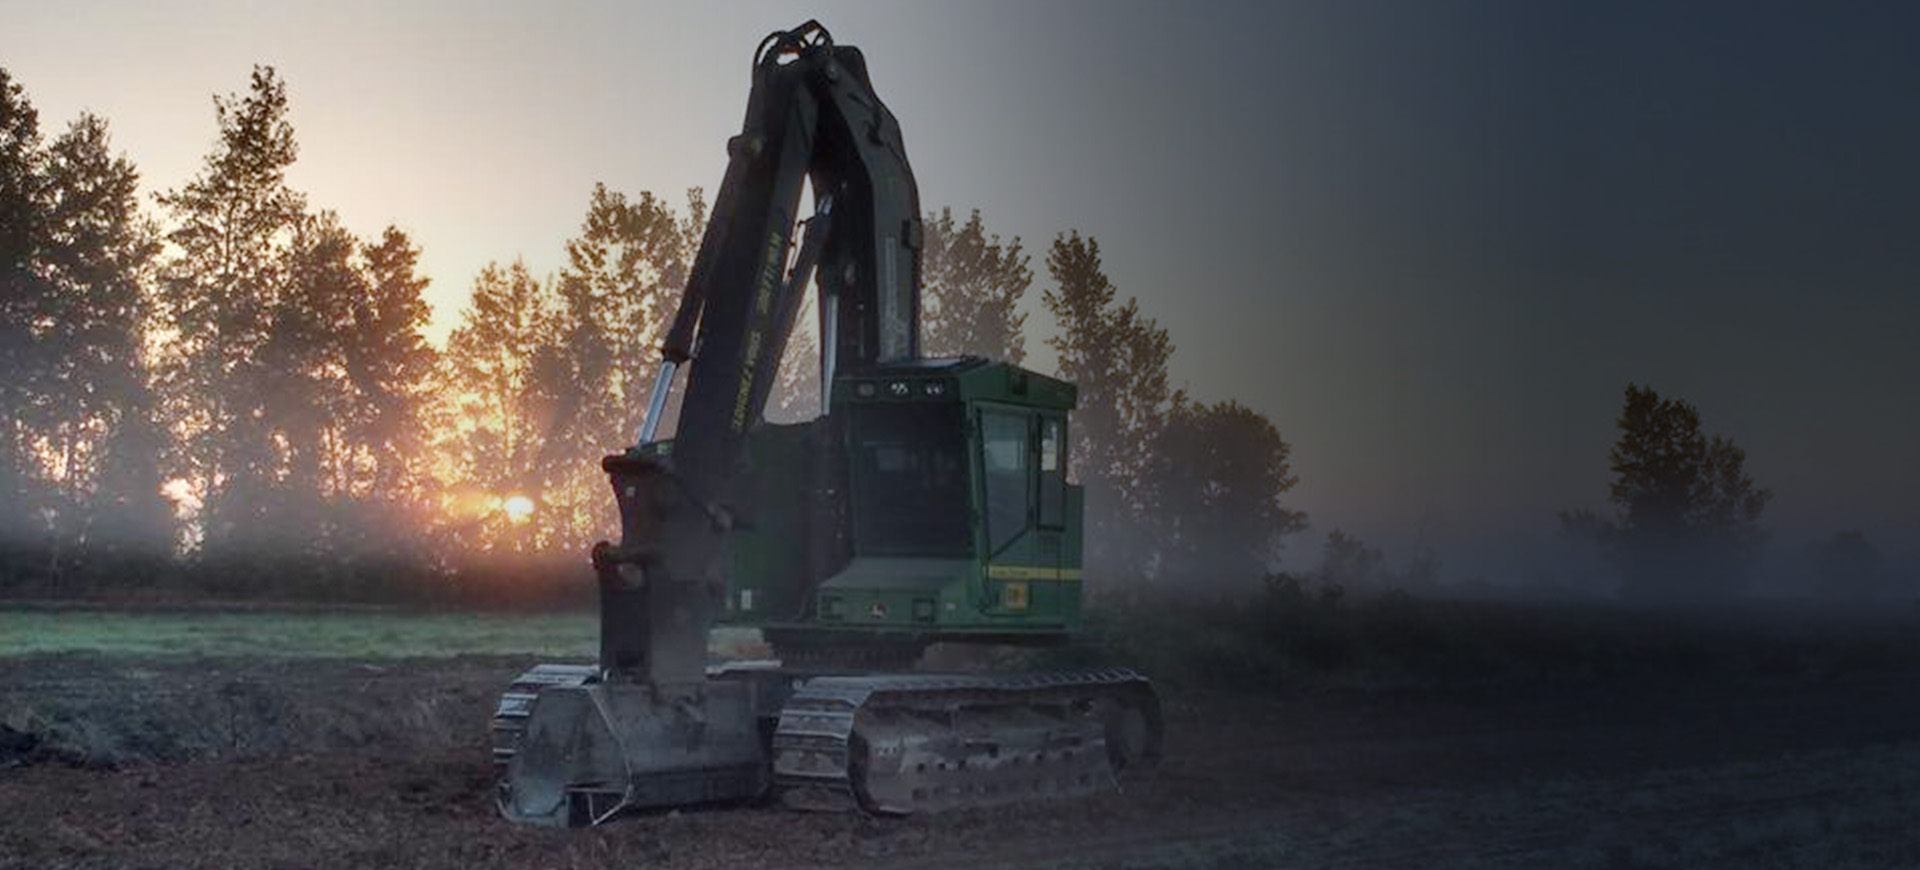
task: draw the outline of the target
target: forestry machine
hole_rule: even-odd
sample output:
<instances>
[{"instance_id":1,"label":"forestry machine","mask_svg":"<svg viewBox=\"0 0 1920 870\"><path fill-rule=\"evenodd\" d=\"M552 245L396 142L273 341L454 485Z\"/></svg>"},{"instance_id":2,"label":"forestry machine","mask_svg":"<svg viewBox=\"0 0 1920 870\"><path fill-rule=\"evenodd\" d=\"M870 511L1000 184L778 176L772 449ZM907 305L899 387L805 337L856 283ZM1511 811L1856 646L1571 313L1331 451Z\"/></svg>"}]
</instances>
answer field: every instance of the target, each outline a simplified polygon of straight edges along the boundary
<instances>
[{"instance_id":1,"label":"forestry machine","mask_svg":"<svg viewBox=\"0 0 1920 870\"><path fill-rule=\"evenodd\" d=\"M755 53L744 130L728 142L729 163L668 336L636 446L602 460L619 506L621 541L593 548L602 622L598 665L539 665L512 682L493 718L499 808L509 820L552 826L595 825L624 810L775 797L793 808L908 813L1102 790L1159 757L1161 706L1145 677L1124 669L1010 675L914 673L920 654L933 642L1040 644L1061 641L1081 623L1082 499L1065 474L1075 386L1001 361L922 358L918 351L922 233L918 197L896 120L874 92L862 54L814 22L768 36ZM769 425L761 416L810 276L818 291L823 414L799 425ZM708 633L715 622L759 629L780 661L708 665ZM655 438L678 370L688 370L674 438ZM791 251L802 182L810 182L815 206L795 254Z\"/></svg>"}]
</instances>

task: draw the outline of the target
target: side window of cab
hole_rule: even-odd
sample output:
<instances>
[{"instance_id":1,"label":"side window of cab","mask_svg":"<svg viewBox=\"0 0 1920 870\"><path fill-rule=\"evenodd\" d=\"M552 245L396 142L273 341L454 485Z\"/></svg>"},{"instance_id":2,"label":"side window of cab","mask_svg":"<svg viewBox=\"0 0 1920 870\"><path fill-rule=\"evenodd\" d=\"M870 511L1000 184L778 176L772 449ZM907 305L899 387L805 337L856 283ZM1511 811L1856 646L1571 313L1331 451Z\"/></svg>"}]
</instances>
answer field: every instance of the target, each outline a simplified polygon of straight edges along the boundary
<instances>
[{"instance_id":1,"label":"side window of cab","mask_svg":"<svg viewBox=\"0 0 1920 870\"><path fill-rule=\"evenodd\" d=\"M1002 549L1020 537L1031 524L1031 474L1033 455L1030 433L1032 418L1028 414L1000 411L981 411L982 468L985 491L986 529L989 555Z\"/></svg>"},{"instance_id":2,"label":"side window of cab","mask_svg":"<svg viewBox=\"0 0 1920 870\"><path fill-rule=\"evenodd\" d=\"M1066 479L1066 454L1065 421L1061 416L1048 415L1038 418L1040 433L1038 447L1038 463L1039 525L1046 528L1063 528L1065 523Z\"/></svg>"}]
</instances>

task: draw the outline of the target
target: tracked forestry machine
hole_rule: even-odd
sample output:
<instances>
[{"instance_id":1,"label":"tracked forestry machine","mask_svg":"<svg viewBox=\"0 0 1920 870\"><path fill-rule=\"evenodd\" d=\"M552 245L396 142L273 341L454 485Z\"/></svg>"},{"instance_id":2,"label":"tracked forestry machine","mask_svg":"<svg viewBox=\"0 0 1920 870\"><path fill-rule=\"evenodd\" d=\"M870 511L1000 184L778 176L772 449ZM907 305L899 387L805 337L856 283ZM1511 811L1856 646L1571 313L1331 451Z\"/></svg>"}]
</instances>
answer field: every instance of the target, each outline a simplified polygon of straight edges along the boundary
<instances>
[{"instance_id":1,"label":"tracked forestry machine","mask_svg":"<svg viewBox=\"0 0 1920 870\"><path fill-rule=\"evenodd\" d=\"M669 334L636 446L602 460L620 510L621 539L592 549L600 597L601 641L597 665L540 665L513 681L493 720L499 808L509 820L552 826L596 825L625 810L776 797L793 808L902 813L1092 792L1148 766L1160 755L1161 707L1145 677L1125 669L1007 675L918 673L913 668L930 643L1042 644L1061 641L1080 625L1082 494L1065 476L1073 385L999 361L921 358L918 347L922 234L918 198L896 121L873 90L862 54L811 23L769 36L756 51L744 130L728 142L729 164ZM761 417L809 277L818 292L823 414L799 425L769 425ZM708 633L716 623L759 628L780 661L708 666ZM680 370L686 382L673 439L655 431ZM814 211L792 251L803 181L812 184Z\"/></svg>"}]
</instances>

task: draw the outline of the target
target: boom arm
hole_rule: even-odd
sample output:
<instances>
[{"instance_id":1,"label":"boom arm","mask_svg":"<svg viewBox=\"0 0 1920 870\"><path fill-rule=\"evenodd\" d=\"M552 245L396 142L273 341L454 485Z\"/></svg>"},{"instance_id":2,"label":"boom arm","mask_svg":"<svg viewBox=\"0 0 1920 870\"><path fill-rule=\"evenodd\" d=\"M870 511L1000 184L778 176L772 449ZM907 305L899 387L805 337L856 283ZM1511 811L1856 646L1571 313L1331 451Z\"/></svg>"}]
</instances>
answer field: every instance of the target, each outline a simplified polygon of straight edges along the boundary
<instances>
[{"instance_id":1,"label":"boom arm","mask_svg":"<svg viewBox=\"0 0 1920 870\"><path fill-rule=\"evenodd\" d=\"M742 132L728 141L729 164L671 329L639 448L605 460L622 507L622 545L595 550L603 588L603 669L644 673L655 682L697 681L715 598L725 593L724 532L730 525L747 430L761 420L810 270L820 293L823 370L853 372L918 356L921 227L917 192L896 120L874 92L860 51L837 45L816 21L768 36L755 53L751 93ZM691 362L669 470L639 454L651 438L676 368ZM792 274L787 269L802 183L810 181L818 207Z\"/></svg>"},{"instance_id":2,"label":"boom arm","mask_svg":"<svg viewBox=\"0 0 1920 870\"><path fill-rule=\"evenodd\" d=\"M817 21L769 36L756 53L753 85L743 131L729 142L730 162L663 355L676 364L695 357L676 435L676 471L697 491L724 498L746 429L761 418L807 277L803 261L789 279L786 268L802 180L810 180L818 202L831 202L831 231L819 217L809 229L824 232L817 272L823 318L834 319L834 346L821 348L837 371L853 371L917 356L921 242L917 190L906 159L897 122L872 89L861 53L853 47L836 47Z\"/></svg>"}]
</instances>

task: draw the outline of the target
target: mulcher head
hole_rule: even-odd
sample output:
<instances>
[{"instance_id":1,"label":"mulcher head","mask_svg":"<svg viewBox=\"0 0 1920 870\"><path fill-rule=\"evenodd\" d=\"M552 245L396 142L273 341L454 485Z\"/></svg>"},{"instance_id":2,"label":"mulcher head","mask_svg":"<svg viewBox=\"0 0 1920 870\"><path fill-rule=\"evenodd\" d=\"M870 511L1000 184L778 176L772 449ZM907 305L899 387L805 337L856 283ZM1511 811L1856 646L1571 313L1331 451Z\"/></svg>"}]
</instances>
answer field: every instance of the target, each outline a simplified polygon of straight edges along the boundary
<instances>
[{"instance_id":1,"label":"mulcher head","mask_svg":"<svg viewBox=\"0 0 1920 870\"><path fill-rule=\"evenodd\" d=\"M768 764L758 729L750 686L721 681L676 687L612 683L550 687L540 692L530 711L519 746L508 765L499 800L501 812L514 821L553 827L594 826L625 810L756 799L767 790Z\"/></svg>"}]
</instances>

